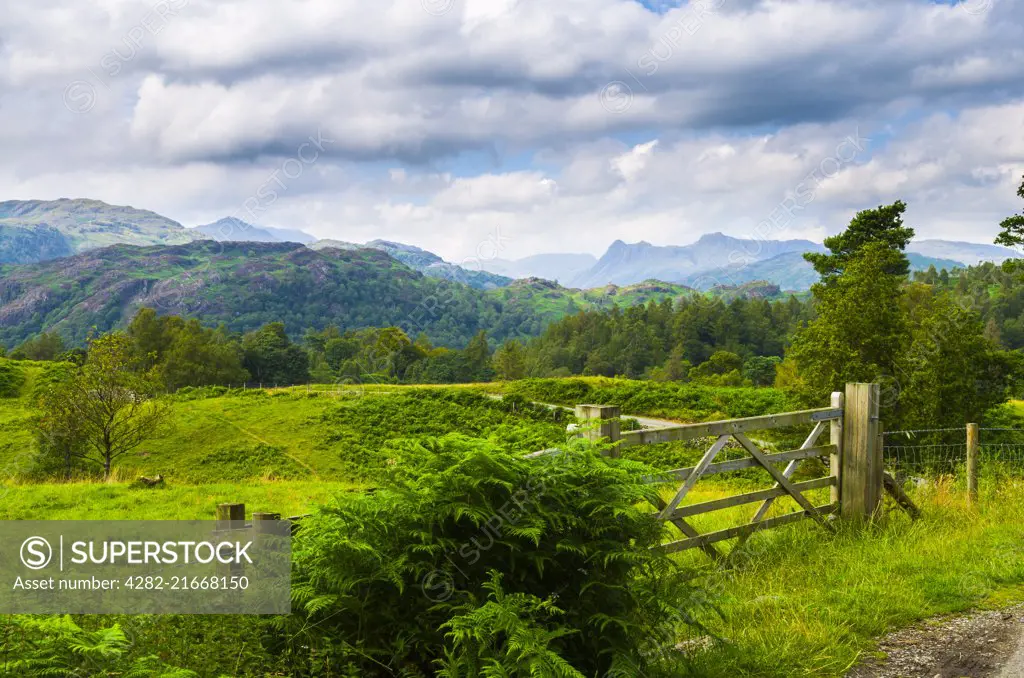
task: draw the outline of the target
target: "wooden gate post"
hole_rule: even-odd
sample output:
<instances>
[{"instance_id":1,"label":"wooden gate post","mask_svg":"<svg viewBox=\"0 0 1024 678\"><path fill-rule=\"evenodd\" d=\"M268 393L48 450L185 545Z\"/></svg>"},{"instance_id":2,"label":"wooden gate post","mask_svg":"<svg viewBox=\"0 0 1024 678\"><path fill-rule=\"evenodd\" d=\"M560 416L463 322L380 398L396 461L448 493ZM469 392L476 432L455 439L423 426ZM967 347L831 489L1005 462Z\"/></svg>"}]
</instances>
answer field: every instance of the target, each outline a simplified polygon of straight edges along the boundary
<instances>
[{"instance_id":1,"label":"wooden gate post","mask_svg":"<svg viewBox=\"0 0 1024 678\"><path fill-rule=\"evenodd\" d=\"M880 503L883 484L883 468L882 451L878 443L880 431L879 417L880 411L880 386L876 384L848 384L846 388L843 428L843 444L840 477L840 512L843 519L857 521L870 520Z\"/></svg>"},{"instance_id":2,"label":"wooden gate post","mask_svg":"<svg viewBox=\"0 0 1024 678\"><path fill-rule=\"evenodd\" d=\"M580 420L583 437L595 442L607 439L611 443L616 443L621 440L620 408L616 406L590 405L577 405L575 409L576 417ZM619 457L621 453L618 445L611 449L611 457Z\"/></svg>"},{"instance_id":3,"label":"wooden gate post","mask_svg":"<svg viewBox=\"0 0 1024 678\"><path fill-rule=\"evenodd\" d=\"M833 419L830 426L830 443L835 447L835 451L830 457L830 474L836 481L830 489L831 504L839 504L841 500L841 466L843 442L843 419ZM834 409L845 409L845 394L841 392L834 392L831 397L830 406Z\"/></svg>"},{"instance_id":4,"label":"wooden gate post","mask_svg":"<svg viewBox=\"0 0 1024 678\"><path fill-rule=\"evenodd\" d=\"M967 424L967 470L968 497L971 504L976 504L979 496L978 477L978 458L980 433L978 424L974 423Z\"/></svg>"}]
</instances>

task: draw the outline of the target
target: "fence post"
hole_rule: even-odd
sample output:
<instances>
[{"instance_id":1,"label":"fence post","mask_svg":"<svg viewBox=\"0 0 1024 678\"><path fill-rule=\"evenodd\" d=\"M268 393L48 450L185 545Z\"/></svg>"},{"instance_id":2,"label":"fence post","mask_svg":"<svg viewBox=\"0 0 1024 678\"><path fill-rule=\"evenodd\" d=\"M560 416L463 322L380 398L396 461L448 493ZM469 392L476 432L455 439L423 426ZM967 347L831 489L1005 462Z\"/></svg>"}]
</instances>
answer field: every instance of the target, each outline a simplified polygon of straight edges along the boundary
<instances>
[{"instance_id":1,"label":"fence post","mask_svg":"<svg viewBox=\"0 0 1024 678\"><path fill-rule=\"evenodd\" d=\"M576 416L581 422L583 437L595 442L606 438L611 443L615 443L621 440L620 408L616 406L590 405L577 405L575 409ZM619 446L614 446L611 451L611 457L620 457Z\"/></svg>"},{"instance_id":2,"label":"fence post","mask_svg":"<svg viewBox=\"0 0 1024 678\"><path fill-rule=\"evenodd\" d=\"M224 503L217 506L216 517L218 530L227 530L238 527L245 522L246 512L245 503L240 503L236 504L232 503Z\"/></svg>"},{"instance_id":3,"label":"fence post","mask_svg":"<svg viewBox=\"0 0 1024 678\"><path fill-rule=\"evenodd\" d=\"M844 519L856 521L869 520L873 515L881 500L883 467L879 439L880 386L876 384L848 384L846 388L843 428L843 445L840 476L841 515Z\"/></svg>"},{"instance_id":4,"label":"fence post","mask_svg":"<svg viewBox=\"0 0 1024 678\"><path fill-rule=\"evenodd\" d=\"M280 521L281 517L280 513L255 512L252 514L253 524L253 529L254 533L259 534L269 531L270 525L266 524L270 521Z\"/></svg>"},{"instance_id":5,"label":"fence post","mask_svg":"<svg viewBox=\"0 0 1024 678\"><path fill-rule=\"evenodd\" d=\"M843 419L836 419L831 422L830 433L830 442L836 449L830 458L830 474L836 481L830 489L831 504L839 504L841 500L841 465L843 442ZM831 397L831 408L836 409L845 409L845 395L841 392L834 392Z\"/></svg>"},{"instance_id":6,"label":"fence post","mask_svg":"<svg viewBox=\"0 0 1024 678\"><path fill-rule=\"evenodd\" d=\"M975 423L969 423L967 426L967 479L969 503L976 504L979 496L978 475L978 459L980 436L979 425Z\"/></svg>"}]
</instances>

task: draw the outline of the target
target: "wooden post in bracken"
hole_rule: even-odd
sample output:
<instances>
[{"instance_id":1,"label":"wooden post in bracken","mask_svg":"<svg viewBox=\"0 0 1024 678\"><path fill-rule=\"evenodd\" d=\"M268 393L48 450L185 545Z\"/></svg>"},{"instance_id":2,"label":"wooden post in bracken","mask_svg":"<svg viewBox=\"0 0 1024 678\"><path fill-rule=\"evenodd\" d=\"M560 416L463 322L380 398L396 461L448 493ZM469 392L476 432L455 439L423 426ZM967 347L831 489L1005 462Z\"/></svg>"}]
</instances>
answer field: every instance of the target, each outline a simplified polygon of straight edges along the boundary
<instances>
[{"instance_id":1,"label":"wooden post in bracken","mask_svg":"<svg viewBox=\"0 0 1024 678\"><path fill-rule=\"evenodd\" d=\"M246 508L244 503L225 503L217 505L216 520L216 531L226 531L239 529L245 525L246 515ZM241 575L243 568L238 562L218 565L219 571L225 576Z\"/></svg>"},{"instance_id":2,"label":"wooden post in bracken","mask_svg":"<svg viewBox=\"0 0 1024 678\"><path fill-rule=\"evenodd\" d=\"M621 440L620 408L616 406L590 405L577 405L575 409L576 417L580 421L583 437L596 442L606 439L611 443L616 443ZM619 446L614 446L611 451L611 457L620 457Z\"/></svg>"},{"instance_id":3,"label":"wooden post in bracken","mask_svg":"<svg viewBox=\"0 0 1024 678\"><path fill-rule=\"evenodd\" d=\"M258 534L264 533L272 530L272 521L280 521L281 517L281 513L255 512L252 515L252 521L253 531Z\"/></svg>"},{"instance_id":4,"label":"wooden post in bracken","mask_svg":"<svg viewBox=\"0 0 1024 678\"><path fill-rule=\"evenodd\" d=\"M978 475L978 460L980 437L979 425L975 423L971 423L967 425L967 479L969 503L976 504L979 496Z\"/></svg>"},{"instance_id":5,"label":"wooden post in bracken","mask_svg":"<svg viewBox=\"0 0 1024 678\"><path fill-rule=\"evenodd\" d=\"M245 522L246 516L246 509L244 503L224 503L218 505L216 514L217 526L218 530L238 529Z\"/></svg>"},{"instance_id":6,"label":"wooden post in bracken","mask_svg":"<svg viewBox=\"0 0 1024 678\"><path fill-rule=\"evenodd\" d=\"M837 480L830 488L832 504L839 504L841 500L841 468L843 437L843 419L836 419L831 422L830 429L830 443L835 446L835 450L830 457L830 474ZM834 409L845 409L845 395L841 392L834 392L831 397L830 406Z\"/></svg>"},{"instance_id":7,"label":"wooden post in bracken","mask_svg":"<svg viewBox=\"0 0 1024 678\"><path fill-rule=\"evenodd\" d=\"M880 388L878 384L848 384L846 388L840 478L841 515L843 519L855 521L870 520L880 503L883 485L883 473L882 450L878 443L879 439Z\"/></svg>"}]
</instances>

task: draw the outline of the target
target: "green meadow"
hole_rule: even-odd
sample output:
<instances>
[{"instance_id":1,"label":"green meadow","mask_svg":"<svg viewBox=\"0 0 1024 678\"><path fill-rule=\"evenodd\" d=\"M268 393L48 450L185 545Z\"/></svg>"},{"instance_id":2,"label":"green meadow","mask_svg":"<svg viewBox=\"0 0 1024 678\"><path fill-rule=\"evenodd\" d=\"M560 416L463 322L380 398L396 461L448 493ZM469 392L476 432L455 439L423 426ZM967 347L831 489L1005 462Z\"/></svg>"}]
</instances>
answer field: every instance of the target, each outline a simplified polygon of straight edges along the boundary
<instances>
[{"instance_id":1,"label":"green meadow","mask_svg":"<svg viewBox=\"0 0 1024 678\"><path fill-rule=\"evenodd\" d=\"M617 402L627 414L699 420L781 411L789 404L772 389L721 389L600 379L540 380L459 387L348 386L263 390L186 389L172 396L173 415L167 427L119 462L112 481L80 478L66 482L40 481L32 476L35 453L33 391L52 368L40 363L20 363L23 381L0 402L1 454L7 469L0 493L0 519L212 519L217 503L245 503L248 510L300 515L373 488L399 440L423 440L455 433L488 441L515 455L562 443L572 413L530 403ZM697 550L675 556L701 584L709 598L698 606L700 627L681 632L677 639L688 648L690 676L841 676L857 661L876 652L876 640L886 632L935 616L1024 600L1024 482L1014 481L985 485L981 504L968 507L964 487L947 477L914 492L924 517L915 523L890 504L876 523L862 530L840 529L833 534L809 522L755 535L722 567ZM258 641L259 622L244 618L141 618L100 616L74 618L85 631L118 624L136 639L129 653L143 657L156 653L162 661L206 675L289 675L286 663ZM685 503L695 503L771 486L764 474L744 472L700 482ZM627 456L661 469L693 463L700 448L665 445L628 451ZM701 532L720 529L749 520L753 505L694 518ZM141 487L135 477L160 474L165 486ZM796 509L791 500L778 500L773 516ZM774 442L781 446L802 432L791 430ZM827 503L826 490L812 492L815 503ZM808 461L807 477L824 470Z\"/></svg>"}]
</instances>

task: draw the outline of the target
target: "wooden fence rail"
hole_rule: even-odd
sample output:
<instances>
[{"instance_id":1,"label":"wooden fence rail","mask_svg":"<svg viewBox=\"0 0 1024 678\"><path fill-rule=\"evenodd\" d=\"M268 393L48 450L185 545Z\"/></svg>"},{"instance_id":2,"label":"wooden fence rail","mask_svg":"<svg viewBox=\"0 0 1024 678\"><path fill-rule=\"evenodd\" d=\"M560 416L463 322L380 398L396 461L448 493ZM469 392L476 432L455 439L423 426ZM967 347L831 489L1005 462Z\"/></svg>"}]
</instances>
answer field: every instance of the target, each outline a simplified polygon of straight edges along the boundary
<instances>
[{"instance_id":1,"label":"wooden fence rail","mask_svg":"<svg viewBox=\"0 0 1024 678\"><path fill-rule=\"evenodd\" d=\"M627 447L646 444L654 444L692 440L704 437L718 436L816 423L841 418L843 414L842 409L824 408L773 415L695 424L689 424L627 432L622 435L622 446Z\"/></svg>"},{"instance_id":2,"label":"wooden fence rail","mask_svg":"<svg viewBox=\"0 0 1024 678\"><path fill-rule=\"evenodd\" d=\"M879 414L880 390L878 384L849 384L844 392L833 393L829 407L755 417L621 432L618 406L578 405L575 412L584 425L580 436L612 443L612 454L633 446L714 438L713 442L695 466L667 471L648 478L649 483L661 485L681 483L669 501L659 498L655 504L660 518L674 525L685 537L664 546L671 553L699 547L715 559L723 556L713 544L735 538L745 539L756 532L810 519L830 529L829 519L837 515L848 521L870 520L875 514L886 490L896 498L898 504L916 518L919 511L883 469ZM774 485L770 488L687 505L685 499L703 477L754 468L764 470ZM747 436L748 432L809 425L814 427L799 449L781 452L767 452ZM760 502L749 523L701 535L686 519ZM828 461L828 476L797 482L790 481L803 462L816 457ZM792 513L767 517L775 501L787 496L797 504ZM715 461L731 442L747 453L745 458ZM827 488L831 491L829 503L815 506L804 493ZM828 445L817 442L828 431L830 439Z\"/></svg>"}]
</instances>

